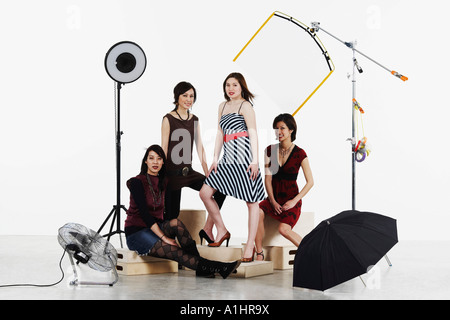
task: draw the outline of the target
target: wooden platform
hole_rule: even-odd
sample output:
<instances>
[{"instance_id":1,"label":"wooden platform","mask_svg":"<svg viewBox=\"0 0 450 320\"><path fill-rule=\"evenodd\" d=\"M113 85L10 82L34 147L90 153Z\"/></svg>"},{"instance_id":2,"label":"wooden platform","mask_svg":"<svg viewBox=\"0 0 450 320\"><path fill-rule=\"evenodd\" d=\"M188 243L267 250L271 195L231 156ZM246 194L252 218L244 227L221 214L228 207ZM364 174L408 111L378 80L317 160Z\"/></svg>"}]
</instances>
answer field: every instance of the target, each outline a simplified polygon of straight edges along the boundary
<instances>
[{"instance_id":1,"label":"wooden platform","mask_svg":"<svg viewBox=\"0 0 450 320\"><path fill-rule=\"evenodd\" d=\"M231 275L232 277L243 278L249 278L253 277L266 275L274 273L273 272L273 262L271 261L252 261L254 262L245 263L241 263L237 270L237 272Z\"/></svg>"},{"instance_id":2,"label":"wooden platform","mask_svg":"<svg viewBox=\"0 0 450 320\"><path fill-rule=\"evenodd\" d=\"M243 246L231 246L227 247L223 246L215 248L206 246L207 245L201 246L198 245L197 248L201 256L206 259L224 262L230 262L242 259ZM271 261L255 261L248 263L241 263L236 272L229 276L240 278L247 278L272 274L274 269L273 267L274 263Z\"/></svg>"},{"instance_id":3,"label":"wooden platform","mask_svg":"<svg viewBox=\"0 0 450 320\"><path fill-rule=\"evenodd\" d=\"M140 256L135 252L127 249L117 248L118 258L116 268L119 275L140 275L151 274L170 273L174 273L178 272L178 263L174 261L148 256Z\"/></svg>"},{"instance_id":4,"label":"wooden platform","mask_svg":"<svg viewBox=\"0 0 450 320\"><path fill-rule=\"evenodd\" d=\"M201 256L206 259L225 262L229 262L238 260L242 258L242 246L231 246L227 247L223 246L219 247L209 247L205 245L201 246L197 244L197 248Z\"/></svg>"}]
</instances>

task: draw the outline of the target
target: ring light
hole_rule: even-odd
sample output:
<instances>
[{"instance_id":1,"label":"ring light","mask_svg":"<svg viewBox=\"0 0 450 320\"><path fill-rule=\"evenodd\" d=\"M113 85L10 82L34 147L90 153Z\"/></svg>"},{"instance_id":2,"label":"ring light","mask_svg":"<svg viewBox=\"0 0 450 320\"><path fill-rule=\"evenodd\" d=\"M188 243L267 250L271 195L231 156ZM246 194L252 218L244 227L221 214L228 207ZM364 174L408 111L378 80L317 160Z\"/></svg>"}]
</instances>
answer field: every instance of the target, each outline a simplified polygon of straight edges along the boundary
<instances>
[{"instance_id":1,"label":"ring light","mask_svg":"<svg viewBox=\"0 0 450 320\"><path fill-rule=\"evenodd\" d=\"M116 44L110 48L105 57L105 69L110 77L117 82L122 83L128 83L133 82L140 78L144 72L146 67L146 57L144 51L135 43L128 41L123 41Z\"/></svg>"}]
</instances>

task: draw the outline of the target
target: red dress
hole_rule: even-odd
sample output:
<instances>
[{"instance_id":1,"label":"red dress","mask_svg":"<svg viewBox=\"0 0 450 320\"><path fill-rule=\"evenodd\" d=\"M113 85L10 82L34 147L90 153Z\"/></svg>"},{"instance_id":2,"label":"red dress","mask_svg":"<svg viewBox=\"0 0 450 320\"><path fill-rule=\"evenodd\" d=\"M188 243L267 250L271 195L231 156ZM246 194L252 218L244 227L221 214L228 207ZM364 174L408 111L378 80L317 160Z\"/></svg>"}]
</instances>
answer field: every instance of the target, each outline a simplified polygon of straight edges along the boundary
<instances>
[{"instance_id":1,"label":"red dress","mask_svg":"<svg viewBox=\"0 0 450 320\"><path fill-rule=\"evenodd\" d=\"M302 162L307 156L304 150L296 146L295 146L284 165L280 167L277 159L278 153L278 144L267 147L265 151L270 160L269 164L269 168L272 174L272 187L275 200L281 205L297 196L299 192L299 189L297 183L297 178ZM293 228L300 217L301 211L302 199L292 208L277 215L274 210L267 197L258 205L266 214L279 221L288 224Z\"/></svg>"}]
</instances>

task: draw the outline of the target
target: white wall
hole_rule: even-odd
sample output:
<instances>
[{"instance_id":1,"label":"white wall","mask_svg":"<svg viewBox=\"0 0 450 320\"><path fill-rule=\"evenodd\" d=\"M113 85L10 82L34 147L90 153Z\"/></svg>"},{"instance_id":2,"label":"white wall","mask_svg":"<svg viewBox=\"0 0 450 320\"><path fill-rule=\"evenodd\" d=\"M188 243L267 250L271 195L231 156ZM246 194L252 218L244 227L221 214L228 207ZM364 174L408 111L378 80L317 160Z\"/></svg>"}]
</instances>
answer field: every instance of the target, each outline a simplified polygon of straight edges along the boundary
<instances>
[{"instance_id":1,"label":"white wall","mask_svg":"<svg viewBox=\"0 0 450 320\"><path fill-rule=\"evenodd\" d=\"M391 68L407 75L411 79L404 83L364 58L358 57L365 72L358 77L357 98L365 108L364 127L373 149L367 161L357 165L357 209L381 213L398 219L400 239L450 239L447 229L450 210L447 205L450 176L447 145L449 111L446 87L449 65L445 56L448 49L445 1L303 1L268 0L224 1L199 0L185 1L37 1L26 0L3 3L0 12L1 41L0 112L1 151L0 164L0 234L56 234L58 228L71 220L97 230L115 203L114 83L106 74L103 63L106 52L114 44L123 40L135 41L145 50L148 60L147 70L139 80L122 88L122 203L127 207L129 194L124 181L137 174L145 147L160 142L160 125L163 115L171 109L173 86L180 81L187 80L197 86L199 97L193 111L201 118L203 136L210 162L212 157L218 104L222 101L221 83L228 73L241 70L241 66L231 60L269 15L277 9L307 23L320 20L322 27L347 41L358 40L358 49ZM351 207L351 165L348 138L351 134L351 82L346 78L351 69L351 51L327 35L319 33L336 66L336 71L296 117L300 127L298 144L308 152L316 184L304 200L303 211L315 211L317 222ZM269 102L255 82L248 82L258 96L255 106L260 134L260 151L273 140L271 121L279 112L293 112L277 106L268 108ZM244 202L228 198L223 209L224 221L235 237L246 237L247 214ZM188 208L201 208L202 204L195 192L185 190L181 206ZM196 170L201 170L195 157ZM284 81L291 81L287 73Z\"/></svg>"}]
</instances>

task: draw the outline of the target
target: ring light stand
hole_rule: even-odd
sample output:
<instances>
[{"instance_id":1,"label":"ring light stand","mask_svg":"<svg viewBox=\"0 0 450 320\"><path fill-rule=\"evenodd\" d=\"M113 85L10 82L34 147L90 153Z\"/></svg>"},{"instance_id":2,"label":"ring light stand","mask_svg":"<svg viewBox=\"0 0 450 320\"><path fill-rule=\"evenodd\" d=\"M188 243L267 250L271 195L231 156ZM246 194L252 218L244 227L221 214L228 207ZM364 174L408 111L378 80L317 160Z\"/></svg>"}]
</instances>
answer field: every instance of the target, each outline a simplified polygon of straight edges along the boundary
<instances>
[{"instance_id":1,"label":"ring light stand","mask_svg":"<svg viewBox=\"0 0 450 320\"><path fill-rule=\"evenodd\" d=\"M121 89L124 84L133 82L140 78L146 67L146 57L144 51L135 43L128 41L123 41L116 44L110 48L105 57L105 68L109 76L116 82L115 93L115 109L116 114L115 120L116 168L116 203L99 229L97 233L99 234L109 219L112 217L109 233L103 235L109 241L110 237L115 234L119 234L121 246L123 248L122 240L120 234L125 232L120 229L120 209L127 211L126 207L121 204L120 195L121 149L121 136L123 133L120 128L120 93ZM117 228L113 231L114 224Z\"/></svg>"}]
</instances>

